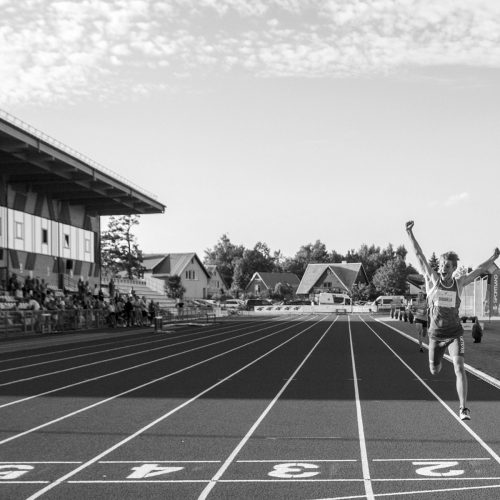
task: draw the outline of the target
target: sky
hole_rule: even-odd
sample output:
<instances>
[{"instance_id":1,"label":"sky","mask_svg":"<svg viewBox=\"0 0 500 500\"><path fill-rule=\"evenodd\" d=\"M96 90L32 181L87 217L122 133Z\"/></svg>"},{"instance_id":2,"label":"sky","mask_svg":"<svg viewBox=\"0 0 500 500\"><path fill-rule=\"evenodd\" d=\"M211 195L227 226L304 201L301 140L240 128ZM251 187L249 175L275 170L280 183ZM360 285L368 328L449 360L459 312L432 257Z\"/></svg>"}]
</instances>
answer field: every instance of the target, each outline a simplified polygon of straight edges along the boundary
<instances>
[{"instance_id":1,"label":"sky","mask_svg":"<svg viewBox=\"0 0 500 500\"><path fill-rule=\"evenodd\" d=\"M136 233L143 252L196 252L203 259L206 248L212 248L225 233L233 243L251 248L260 241L292 258L302 245L321 240L329 250L345 253L364 244L406 246L410 263L417 263L404 230L406 220L415 220L414 232L427 256L455 249L464 265L474 267L488 258L499 243L500 77L500 2L496 0L87 0L0 0L0 108L154 194L167 207L164 214L143 216Z\"/></svg>"}]
</instances>

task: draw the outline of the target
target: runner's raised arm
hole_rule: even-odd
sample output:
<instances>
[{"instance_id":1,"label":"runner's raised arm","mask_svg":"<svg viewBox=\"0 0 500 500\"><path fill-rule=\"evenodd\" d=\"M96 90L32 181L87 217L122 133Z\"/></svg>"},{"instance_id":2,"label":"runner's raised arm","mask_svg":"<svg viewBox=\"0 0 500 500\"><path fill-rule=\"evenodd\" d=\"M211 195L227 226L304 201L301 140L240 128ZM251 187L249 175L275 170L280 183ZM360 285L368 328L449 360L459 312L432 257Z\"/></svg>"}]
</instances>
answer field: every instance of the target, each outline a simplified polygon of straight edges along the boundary
<instances>
[{"instance_id":1,"label":"runner's raised arm","mask_svg":"<svg viewBox=\"0 0 500 500\"><path fill-rule=\"evenodd\" d=\"M422 250L413 233L414 221L408 221L406 224L406 230L411 242L419 264L426 280L430 283L436 283L439 278L436 272L432 269L427 260Z\"/></svg>"}]
</instances>

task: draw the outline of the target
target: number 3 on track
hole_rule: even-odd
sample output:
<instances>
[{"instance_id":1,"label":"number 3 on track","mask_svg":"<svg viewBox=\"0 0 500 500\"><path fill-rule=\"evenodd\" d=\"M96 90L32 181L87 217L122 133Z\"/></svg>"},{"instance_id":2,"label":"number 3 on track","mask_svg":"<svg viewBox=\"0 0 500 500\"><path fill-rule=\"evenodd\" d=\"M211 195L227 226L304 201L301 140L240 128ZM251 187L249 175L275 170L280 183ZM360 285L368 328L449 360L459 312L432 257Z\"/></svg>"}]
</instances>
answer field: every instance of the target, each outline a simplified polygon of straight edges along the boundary
<instances>
[{"instance_id":1,"label":"number 3 on track","mask_svg":"<svg viewBox=\"0 0 500 500\"><path fill-rule=\"evenodd\" d=\"M288 479L307 478L315 476L319 474L319 472L306 472L305 469L318 469L317 465L306 463L282 463L274 466L274 470L268 473L268 475L274 477L282 479Z\"/></svg>"},{"instance_id":2,"label":"number 3 on track","mask_svg":"<svg viewBox=\"0 0 500 500\"><path fill-rule=\"evenodd\" d=\"M411 462L417 466L425 466L420 468L416 469L417 474L429 477L448 477L459 476L464 474L464 470L456 469L458 470L449 470L445 472L436 472L437 470L442 469L453 467L458 465L458 461L421 461L417 462Z\"/></svg>"}]
</instances>

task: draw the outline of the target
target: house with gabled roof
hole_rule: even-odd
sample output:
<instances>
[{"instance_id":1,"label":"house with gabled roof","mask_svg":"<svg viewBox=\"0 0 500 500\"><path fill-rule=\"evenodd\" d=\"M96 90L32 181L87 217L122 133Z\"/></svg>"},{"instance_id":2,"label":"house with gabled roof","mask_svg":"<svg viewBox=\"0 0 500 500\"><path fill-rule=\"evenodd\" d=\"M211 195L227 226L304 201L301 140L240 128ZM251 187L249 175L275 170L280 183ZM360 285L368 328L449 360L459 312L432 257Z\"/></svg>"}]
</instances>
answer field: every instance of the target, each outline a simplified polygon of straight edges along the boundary
<instances>
[{"instance_id":1,"label":"house with gabled roof","mask_svg":"<svg viewBox=\"0 0 500 500\"><path fill-rule=\"evenodd\" d=\"M210 264L204 266L210 275L207 292L207 298L218 298L228 293L229 288L227 284L218 270L216 265Z\"/></svg>"},{"instance_id":2,"label":"house with gabled roof","mask_svg":"<svg viewBox=\"0 0 500 500\"><path fill-rule=\"evenodd\" d=\"M424 292L425 294L425 280L423 275L417 274L409 274L406 278L406 290L405 295L413 297L417 296L419 293Z\"/></svg>"},{"instance_id":3,"label":"house with gabled roof","mask_svg":"<svg viewBox=\"0 0 500 500\"><path fill-rule=\"evenodd\" d=\"M165 281L171 276L178 275L181 279L181 284L185 288L184 299L192 299L207 298L209 285L209 281L211 277L209 272L199 258L195 252L188 253L148 254L143 255L143 259L144 273Z\"/></svg>"},{"instance_id":4,"label":"house with gabled roof","mask_svg":"<svg viewBox=\"0 0 500 500\"><path fill-rule=\"evenodd\" d=\"M300 283L300 280L296 274L287 272L255 272L250 281L245 289L245 293L254 295L257 297L268 296L271 291L272 293L278 283L287 284L291 286L295 295L297 289Z\"/></svg>"},{"instance_id":5,"label":"house with gabled roof","mask_svg":"<svg viewBox=\"0 0 500 500\"><path fill-rule=\"evenodd\" d=\"M350 294L354 285L365 285L369 283L366 273L361 263L351 263L343 262L341 263L312 263L308 265L297 290L297 295L307 295L323 292L341 293Z\"/></svg>"}]
</instances>

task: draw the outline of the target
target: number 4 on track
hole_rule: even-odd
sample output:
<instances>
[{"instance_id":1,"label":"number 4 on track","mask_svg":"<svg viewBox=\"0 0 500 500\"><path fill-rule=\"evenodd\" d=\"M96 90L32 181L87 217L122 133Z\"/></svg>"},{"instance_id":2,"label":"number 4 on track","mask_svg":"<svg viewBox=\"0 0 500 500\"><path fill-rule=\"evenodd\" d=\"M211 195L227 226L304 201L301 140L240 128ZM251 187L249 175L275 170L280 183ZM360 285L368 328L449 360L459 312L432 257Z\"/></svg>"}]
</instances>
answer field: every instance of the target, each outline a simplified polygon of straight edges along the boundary
<instances>
[{"instance_id":1,"label":"number 4 on track","mask_svg":"<svg viewBox=\"0 0 500 500\"><path fill-rule=\"evenodd\" d=\"M157 464L145 464L140 466L131 468L134 472L127 477L127 479L144 479L154 477L179 471L184 469L182 467L168 467L160 466Z\"/></svg>"}]
</instances>

